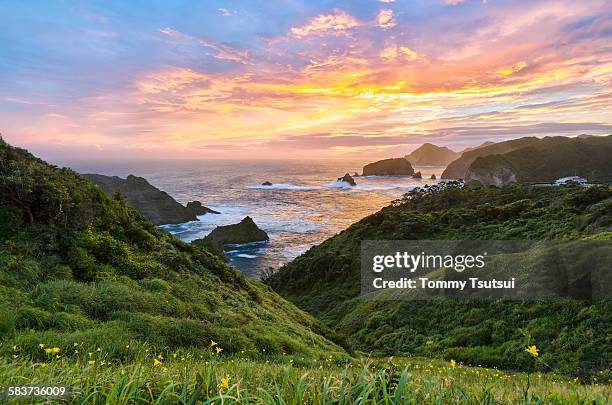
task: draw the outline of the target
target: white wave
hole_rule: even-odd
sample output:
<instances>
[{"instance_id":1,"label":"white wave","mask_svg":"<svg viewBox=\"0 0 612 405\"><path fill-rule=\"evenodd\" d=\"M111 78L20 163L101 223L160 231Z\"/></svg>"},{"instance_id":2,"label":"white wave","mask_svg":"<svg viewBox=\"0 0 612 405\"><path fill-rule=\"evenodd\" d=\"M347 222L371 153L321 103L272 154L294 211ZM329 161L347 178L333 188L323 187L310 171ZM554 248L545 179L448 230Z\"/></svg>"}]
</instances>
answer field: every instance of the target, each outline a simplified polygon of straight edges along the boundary
<instances>
[{"instance_id":1,"label":"white wave","mask_svg":"<svg viewBox=\"0 0 612 405\"><path fill-rule=\"evenodd\" d=\"M236 257L251 259L257 258L257 255L254 255L242 253L243 254L237 254Z\"/></svg>"},{"instance_id":2,"label":"white wave","mask_svg":"<svg viewBox=\"0 0 612 405\"><path fill-rule=\"evenodd\" d=\"M350 189L354 187L355 186L352 186L348 183L344 181L338 180L337 180L330 183L329 183L328 187L333 188Z\"/></svg>"},{"instance_id":3,"label":"white wave","mask_svg":"<svg viewBox=\"0 0 612 405\"><path fill-rule=\"evenodd\" d=\"M324 187L312 185L305 185L294 183L277 183L269 186L265 185L250 185L246 187L250 189L269 190L295 190L302 191L315 190L319 190Z\"/></svg>"}]
</instances>

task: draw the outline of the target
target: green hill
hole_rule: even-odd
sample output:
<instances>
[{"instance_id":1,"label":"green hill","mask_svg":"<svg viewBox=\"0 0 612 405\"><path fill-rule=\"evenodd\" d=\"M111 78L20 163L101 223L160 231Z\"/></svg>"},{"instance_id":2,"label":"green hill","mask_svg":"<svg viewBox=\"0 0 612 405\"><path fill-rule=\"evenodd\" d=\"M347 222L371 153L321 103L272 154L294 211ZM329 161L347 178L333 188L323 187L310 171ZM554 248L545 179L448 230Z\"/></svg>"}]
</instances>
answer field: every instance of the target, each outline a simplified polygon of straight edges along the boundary
<instances>
[{"instance_id":1,"label":"green hill","mask_svg":"<svg viewBox=\"0 0 612 405\"><path fill-rule=\"evenodd\" d=\"M480 147L464 152L460 157L449 164L441 175L442 179L464 179L470 166L477 158L490 155L507 153L513 150L522 148L534 142L538 142L538 138L534 137L527 137L496 143L486 146L484 144Z\"/></svg>"},{"instance_id":2,"label":"green hill","mask_svg":"<svg viewBox=\"0 0 612 405\"><path fill-rule=\"evenodd\" d=\"M492 184L501 185L511 180L521 183L540 182L553 182L558 178L576 175L584 177L590 181L599 182L607 182L612 181L612 135L581 138L547 137L531 143L525 147L502 154L497 154L479 157L470 165L465 177L466 181L479 181L483 184L488 185Z\"/></svg>"},{"instance_id":3,"label":"green hill","mask_svg":"<svg viewBox=\"0 0 612 405\"><path fill-rule=\"evenodd\" d=\"M0 347L0 356L45 360L49 355L42 346L56 348L63 356L72 356L86 361L91 353L104 353L107 361L131 360L144 351L154 352L189 348L204 354L210 352L211 339L215 341L225 354L240 353L244 355L281 354L318 358L330 355L345 356L343 350L322 336L326 328L262 284L245 278L203 248L183 243L153 225L118 197L112 198L77 173L48 165L24 150L11 147L0 139L0 334L3 343Z\"/></svg>"},{"instance_id":4,"label":"green hill","mask_svg":"<svg viewBox=\"0 0 612 405\"><path fill-rule=\"evenodd\" d=\"M545 359L555 369L568 374L585 375L607 368L612 357L612 312L608 301L582 301L562 299L543 301L496 301L492 302L460 300L418 301L385 301L360 299L360 244L362 240L471 239L612 239L612 190L607 187L543 187L512 185L502 188L448 189L434 194L416 195L409 199L399 201L360 221L336 236L315 247L285 266L267 281L276 291L347 336L356 349L390 355L406 354L453 358L469 363L511 369L526 369L530 365L514 350L524 341L520 328L526 329L546 352Z\"/></svg>"}]
</instances>

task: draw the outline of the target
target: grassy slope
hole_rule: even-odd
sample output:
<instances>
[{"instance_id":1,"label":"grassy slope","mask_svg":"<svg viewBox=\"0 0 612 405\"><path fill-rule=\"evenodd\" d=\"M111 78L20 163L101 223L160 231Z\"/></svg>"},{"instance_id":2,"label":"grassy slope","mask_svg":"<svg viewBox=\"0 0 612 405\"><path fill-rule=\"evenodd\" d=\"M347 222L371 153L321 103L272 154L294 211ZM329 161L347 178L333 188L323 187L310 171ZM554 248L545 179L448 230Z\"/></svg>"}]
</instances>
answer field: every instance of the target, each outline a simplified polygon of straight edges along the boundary
<instances>
[{"instance_id":1,"label":"grassy slope","mask_svg":"<svg viewBox=\"0 0 612 405\"><path fill-rule=\"evenodd\" d=\"M109 362L131 360L146 348L153 350L187 348L208 352L210 340L216 340L227 354L241 352L251 355L284 353L311 358L325 357L330 352L344 357L343 350L319 334L325 330L318 322L260 283L245 279L241 273L231 268L202 248L183 243L151 224L122 201L112 198L71 170L52 167L23 150L13 148L0 140L0 335L4 344L0 348L0 356L26 356L35 361L49 357L38 344L59 348L61 355L80 358L88 352L104 352Z\"/></svg>"},{"instance_id":2,"label":"grassy slope","mask_svg":"<svg viewBox=\"0 0 612 405\"><path fill-rule=\"evenodd\" d=\"M396 203L362 220L336 236L313 248L284 267L268 281L280 293L349 337L357 349L387 354L411 353L418 355L452 357L471 363L515 369L528 369L532 365L520 352L523 337L518 328L527 329L544 352L543 358L556 369L567 374L585 375L607 369L612 355L611 313L609 301L591 302L562 300L538 302L469 302L458 300L427 302L385 302L360 300L360 241L382 239L578 239L588 237L610 239L612 226L612 192L609 188L549 187L526 187L515 185L503 188L449 189L439 194Z\"/></svg>"},{"instance_id":3,"label":"grassy slope","mask_svg":"<svg viewBox=\"0 0 612 405\"><path fill-rule=\"evenodd\" d=\"M478 174L484 174L498 170L505 167L515 173L518 182L552 182L559 178L574 175L582 176L592 181L606 182L612 180L612 135L603 137L577 138L544 138L525 147L507 153L490 155L477 158L469 167L469 171Z\"/></svg>"},{"instance_id":4,"label":"grassy slope","mask_svg":"<svg viewBox=\"0 0 612 405\"><path fill-rule=\"evenodd\" d=\"M0 360L0 382L7 384L47 384L51 381L79 390L68 403L80 404L86 398L87 403L123 404L127 403L156 404L193 403L197 397L201 403L308 404L457 404L608 404L611 396L609 380L593 380L586 384L578 384L575 380L551 374L534 373L528 377L525 373L508 373L493 369L477 368L460 365L453 366L448 362L415 358L385 358L340 365L329 359L312 364L299 366L285 358L273 362L247 360L239 358L213 359L206 361L190 358L163 359L155 364L152 355L142 355L134 365L77 363L61 359L33 365L26 361L5 362Z\"/></svg>"},{"instance_id":5,"label":"grassy slope","mask_svg":"<svg viewBox=\"0 0 612 405\"><path fill-rule=\"evenodd\" d=\"M471 164L479 157L497 154L501 154L505 153L528 146L528 145L538 141L538 138L534 137L526 137L497 143L464 152L460 157L449 164L441 175L441 178L446 179L463 179L465 176Z\"/></svg>"}]
</instances>

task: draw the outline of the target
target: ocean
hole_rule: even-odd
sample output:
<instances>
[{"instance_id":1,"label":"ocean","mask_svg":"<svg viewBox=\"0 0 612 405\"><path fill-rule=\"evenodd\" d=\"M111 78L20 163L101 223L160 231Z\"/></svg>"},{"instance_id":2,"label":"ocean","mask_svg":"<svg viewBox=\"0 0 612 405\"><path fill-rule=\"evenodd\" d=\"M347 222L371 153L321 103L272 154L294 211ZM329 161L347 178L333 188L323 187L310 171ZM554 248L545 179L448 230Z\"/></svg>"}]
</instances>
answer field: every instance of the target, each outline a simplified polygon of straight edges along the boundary
<instances>
[{"instance_id":1,"label":"ocean","mask_svg":"<svg viewBox=\"0 0 612 405\"><path fill-rule=\"evenodd\" d=\"M275 269L366 216L377 211L416 186L436 183L428 178L434 173L438 178L445 167L414 167L422 172L424 179L418 180L407 177L381 177L373 176L356 178L357 186L352 187L336 180L346 173L360 172L366 161L345 160L273 161L251 160L199 160L165 161L139 162L61 162L81 173L95 173L125 177L130 174L146 178L150 183L169 194L183 204L196 199L222 214L205 214L196 221L162 227L186 242L203 237L217 226L237 223L247 215L251 216L257 225L269 234L270 240L266 242L229 246L225 250L230 264L244 272L248 277L259 278L263 269ZM261 186L264 181L271 181L274 186Z\"/></svg>"}]
</instances>

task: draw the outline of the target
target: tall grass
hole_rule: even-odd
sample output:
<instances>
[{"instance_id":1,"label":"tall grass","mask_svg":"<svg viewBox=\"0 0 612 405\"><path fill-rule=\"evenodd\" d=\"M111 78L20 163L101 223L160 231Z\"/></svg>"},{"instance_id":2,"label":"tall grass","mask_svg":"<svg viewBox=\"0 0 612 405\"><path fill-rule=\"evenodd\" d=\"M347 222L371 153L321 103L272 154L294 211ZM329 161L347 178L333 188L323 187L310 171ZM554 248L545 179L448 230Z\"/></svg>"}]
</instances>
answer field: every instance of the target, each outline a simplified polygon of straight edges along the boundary
<instances>
[{"instance_id":1,"label":"tall grass","mask_svg":"<svg viewBox=\"0 0 612 405\"><path fill-rule=\"evenodd\" d=\"M167 359L164 355L143 352L137 362L129 364L85 361L71 358L51 358L44 362L34 363L27 359L0 360L0 384L63 384L73 388L75 393L68 399L53 399L59 403L82 404L193 404L197 403L210 404L416 404L425 403L448 404L538 404L542 403L565 404L608 404L611 398L610 380L594 381L586 384L552 374L532 374L528 395L524 395L527 377L524 373L508 373L493 369L452 365L445 361L414 358L365 359L358 362L340 364L329 358L307 365L300 365L290 356L276 356L266 360L252 360L237 356L227 357L213 355L205 359L171 353ZM98 359L104 358L103 353L97 353Z\"/></svg>"}]
</instances>

